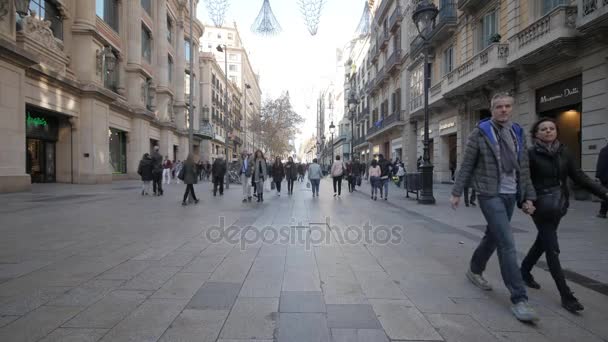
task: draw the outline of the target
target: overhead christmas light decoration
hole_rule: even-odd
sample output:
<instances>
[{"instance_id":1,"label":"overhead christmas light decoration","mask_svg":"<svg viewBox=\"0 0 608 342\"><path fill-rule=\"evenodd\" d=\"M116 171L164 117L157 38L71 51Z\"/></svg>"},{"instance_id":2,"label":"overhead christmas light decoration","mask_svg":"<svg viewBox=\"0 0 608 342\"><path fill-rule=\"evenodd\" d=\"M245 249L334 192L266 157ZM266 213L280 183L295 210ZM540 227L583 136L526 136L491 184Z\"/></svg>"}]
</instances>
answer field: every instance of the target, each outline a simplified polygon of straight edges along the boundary
<instances>
[{"instance_id":1,"label":"overhead christmas light decoration","mask_svg":"<svg viewBox=\"0 0 608 342\"><path fill-rule=\"evenodd\" d=\"M210 18L213 22L216 27L222 27L224 23L226 13L229 6L228 0L205 0L208 13Z\"/></svg>"},{"instance_id":2,"label":"overhead christmas light decoration","mask_svg":"<svg viewBox=\"0 0 608 342\"><path fill-rule=\"evenodd\" d=\"M320 21L321 12L324 4L326 0L298 0L302 13L304 16L306 25L308 29L310 34L313 36L317 34Z\"/></svg>"},{"instance_id":3,"label":"overhead christmas light decoration","mask_svg":"<svg viewBox=\"0 0 608 342\"><path fill-rule=\"evenodd\" d=\"M362 16L358 25L356 32L360 37L369 35L371 32L371 16L370 7L368 1L366 0L364 3L364 7L363 11Z\"/></svg>"},{"instance_id":4,"label":"overhead christmas light decoration","mask_svg":"<svg viewBox=\"0 0 608 342\"><path fill-rule=\"evenodd\" d=\"M275 35L281 32L282 29L278 21L274 15L270 6L269 0L264 0L262 7L256 19L252 25L251 30L255 33L262 35L269 36Z\"/></svg>"}]
</instances>

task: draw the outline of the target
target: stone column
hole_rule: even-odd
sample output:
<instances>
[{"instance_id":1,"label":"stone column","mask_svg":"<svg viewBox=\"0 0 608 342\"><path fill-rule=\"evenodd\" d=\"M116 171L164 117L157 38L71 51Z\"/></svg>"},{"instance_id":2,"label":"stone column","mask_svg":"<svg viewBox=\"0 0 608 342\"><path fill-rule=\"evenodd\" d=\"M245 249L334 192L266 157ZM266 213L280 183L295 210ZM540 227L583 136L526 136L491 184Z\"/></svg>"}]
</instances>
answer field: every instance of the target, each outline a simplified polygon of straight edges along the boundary
<instances>
[{"instance_id":1,"label":"stone column","mask_svg":"<svg viewBox=\"0 0 608 342\"><path fill-rule=\"evenodd\" d=\"M141 108L145 107L145 104L142 100L142 83L145 81L137 69L141 68L141 27L142 25L140 19L142 14L141 10L140 0L123 0L124 4L127 8L126 12L129 19L125 21L127 32L127 46L125 50L128 51L126 84L127 86L127 99L130 105Z\"/></svg>"},{"instance_id":2,"label":"stone column","mask_svg":"<svg viewBox=\"0 0 608 342\"><path fill-rule=\"evenodd\" d=\"M101 71L97 69L97 54L103 47L94 42L93 37L97 30L96 26L95 1L75 1L74 22L72 29L72 41L70 45L73 47L70 52L72 60L71 67L74 72L77 79L84 83L92 83L101 81Z\"/></svg>"},{"instance_id":3,"label":"stone column","mask_svg":"<svg viewBox=\"0 0 608 342\"><path fill-rule=\"evenodd\" d=\"M149 126L150 126L149 122L140 118L133 118L131 127L132 127L128 137L128 172L130 177L138 177L137 172L138 164L144 153L150 153Z\"/></svg>"},{"instance_id":4,"label":"stone column","mask_svg":"<svg viewBox=\"0 0 608 342\"><path fill-rule=\"evenodd\" d=\"M176 41L176 53L174 82L175 86L175 109L176 117L175 122L178 129L186 129L185 119L186 121L186 112L184 94L184 87L185 79L184 75L185 71L185 60L184 37L184 22L182 16L184 15L183 10L179 15L176 27L177 28ZM180 151L185 147L180 145Z\"/></svg>"},{"instance_id":5,"label":"stone column","mask_svg":"<svg viewBox=\"0 0 608 342\"><path fill-rule=\"evenodd\" d=\"M157 73L156 77L158 81L158 87L169 87L168 76L168 46L169 44L166 38L167 34L167 7L166 0L159 0L157 3L157 9L156 13L158 14L156 19L157 27L156 33L155 46L157 53L157 67L156 69Z\"/></svg>"},{"instance_id":6,"label":"stone column","mask_svg":"<svg viewBox=\"0 0 608 342\"><path fill-rule=\"evenodd\" d=\"M508 0L507 7L507 37L505 38L510 38L519 32L520 17L520 0Z\"/></svg>"}]
</instances>

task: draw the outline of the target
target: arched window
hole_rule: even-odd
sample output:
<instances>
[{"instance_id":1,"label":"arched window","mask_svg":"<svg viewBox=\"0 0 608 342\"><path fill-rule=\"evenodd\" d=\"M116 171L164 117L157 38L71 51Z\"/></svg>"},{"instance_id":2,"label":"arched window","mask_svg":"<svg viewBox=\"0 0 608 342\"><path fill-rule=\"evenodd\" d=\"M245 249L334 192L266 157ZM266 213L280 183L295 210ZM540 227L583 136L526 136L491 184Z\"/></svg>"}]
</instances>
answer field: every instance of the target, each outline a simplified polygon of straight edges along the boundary
<instances>
[{"instance_id":1,"label":"arched window","mask_svg":"<svg viewBox=\"0 0 608 342\"><path fill-rule=\"evenodd\" d=\"M31 0L30 3L29 8L31 12L35 12L37 17L43 20L51 21L51 29L55 37L59 39L63 40L63 19L55 2L51 0Z\"/></svg>"}]
</instances>

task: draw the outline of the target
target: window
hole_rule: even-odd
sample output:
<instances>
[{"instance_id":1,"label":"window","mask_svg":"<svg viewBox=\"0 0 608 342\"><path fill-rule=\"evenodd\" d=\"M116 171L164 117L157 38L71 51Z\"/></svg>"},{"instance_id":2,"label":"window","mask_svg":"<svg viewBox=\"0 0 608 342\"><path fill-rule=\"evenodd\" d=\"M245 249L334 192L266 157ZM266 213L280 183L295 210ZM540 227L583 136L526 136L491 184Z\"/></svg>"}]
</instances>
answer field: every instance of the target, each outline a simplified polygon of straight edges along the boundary
<instances>
[{"instance_id":1,"label":"window","mask_svg":"<svg viewBox=\"0 0 608 342\"><path fill-rule=\"evenodd\" d=\"M237 77L235 76L230 76L231 81L235 83L237 83Z\"/></svg>"},{"instance_id":2,"label":"window","mask_svg":"<svg viewBox=\"0 0 608 342\"><path fill-rule=\"evenodd\" d=\"M186 98L189 97L190 93L190 76L189 72L186 71L185 73L184 84L184 93ZM188 101L188 99L185 100Z\"/></svg>"},{"instance_id":3,"label":"window","mask_svg":"<svg viewBox=\"0 0 608 342\"><path fill-rule=\"evenodd\" d=\"M235 54L229 54L229 60L234 61L238 60L237 59L237 55Z\"/></svg>"},{"instance_id":4,"label":"window","mask_svg":"<svg viewBox=\"0 0 608 342\"><path fill-rule=\"evenodd\" d=\"M110 26L114 31L119 32L118 9L118 0L96 0L96 15L100 18Z\"/></svg>"},{"instance_id":5,"label":"window","mask_svg":"<svg viewBox=\"0 0 608 342\"><path fill-rule=\"evenodd\" d=\"M454 51L453 46L450 46L444 51L443 56L443 74L445 75L449 73L453 70L454 62Z\"/></svg>"},{"instance_id":6,"label":"window","mask_svg":"<svg viewBox=\"0 0 608 342\"><path fill-rule=\"evenodd\" d=\"M31 0L29 7L29 11L35 11L38 18L50 21L51 25L50 27L55 37L63 40L63 20L55 3L51 1L47 0Z\"/></svg>"},{"instance_id":7,"label":"window","mask_svg":"<svg viewBox=\"0 0 608 342\"><path fill-rule=\"evenodd\" d=\"M184 40L184 52L186 61L190 61L190 41L188 40Z\"/></svg>"},{"instance_id":8,"label":"window","mask_svg":"<svg viewBox=\"0 0 608 342\"><path fill-rule=\"evenodd\" d=\"M107 66L108 60L105 61L106 65L102 68L105 72L104 78L103 83L104 81L104 87L115 92L117 91L118 83L118 76L119 72L118 70L120 66L118 62L118 57L117 57L115 52L113 51L115 58L116 63L113 71L108 71L109 68Z\"/></svg>"},{"instance_id":9,"label":"window","mask_svg":"<svg viewBox=\"0 0 608 342\"><path fill-rule=\"evenodd\" d=\"M152 110L153 108L153 103L154 99L152 85L152 81L151 79L147 79L143 86L144 93L144 97L145 105L148 110Z\"/></svg>"},{"instance_id":10,"label":"window","mask_svg":"<svg viewBox=\"0 0 608 342\"><path fill-rule=\"evenodd\" d=\"M171 45L173 41L173 23L170 17L168 15L167 17L167 40Z\"/></svg>"},{"instance_id":11,"label":"window","mask_svg":"<svg viewBox=\"0 0 608 342\"><path fill-rule=\"evenodd\" d=\"M544 15L548 13L556 7L562 5L567 5L569 1L565 0L543 0L542 7L542 14Z\"/></svg>"},{"instance_id":12,"label":"window","mask_svg":"<svg viewBox=\"0 0 608 342\"><path fill-rule=\"evenodd\" d=\"M484 16L481 22L481 51L487 47L491 44L490 38L497 33L497 12L494 10Z\"/></svg>"},{"instance_id":13,"label":"window","mask_svg":"<svg viewBox=\"0 0 608 342\"><path fill-rule=\"evenodd\" d=\"M232 33L228 33L228 38L229 40L233 40L233 34Z\"/></svg>"},{"instance_id":14,"label":"window","mask_svg":"<svg viewBox=\"0 0 608 342\"><path fill-rule=\"evenodd\" d=\"M142 46L142 58L148 62L149 63L153 62L152 61L152 39L150 31L148 31L148 29L142 25L141 33L142 37L141 48Z\"/></svg>"},{"instance_id":15,"label":"window","mask_svg":"<svg viewBox=\"0 0 608 342\"><path fill-rule=\"evenodd\" d=\"M151 0L141 0L140 2L142 7L150 16L152 15L152 11Z\"/></svg>"},{"instance_id":16,"label":"window","mask_svg":"<svg viewBox=\"0 0 608 342\"><path fill-rule=\"evenodd\" d=\"M118 174L125 174L127 171L127 145L126 132L122 131L112 128L110 128L108 133L109 137L110 161L113 173Z\"/></svg>"},{"instance_id":17,"label":"window","mask_svg":"<svg viewBox=\"0 0 608 342\"><path fill-rule=\"evenodd\" d=\"M417 67L417 68L413 70L410 76L410 96L412 104L412 108L418 108L421 103L421 98L423 94L423 77L424 79L423 70L423 63Z\"/></svg>"},{"instance_id":18,"label":"window","mask_svg":"<svg viewBox=\"0 0 608 342\"><path fill-rule=\"evenodd\" d=\"M173 73L174 63L172 58L170 57L172 56L168 56L168 82L171 84L173 81Z\"/></svg>"},{"instance_id":19,"label":"window","mask_svg":"<svg viewBox=\"0 0 608 342\"><path fill-rule=\"evenodd\" d=\"M221 33L218 33L217 36L218 39L221 39L222 37Z\"/></svg>"},{"instance_id":20,"label":"window","mask_svg":"<svg viewBox=\"0 0 608 342\"><path fill-rule=\"evenodd\" d=\"M229 66L229 71L234 71L234 72L238 71L237 66L237 65L232 64L230 65Z\"/></svg>"}]
</instances>

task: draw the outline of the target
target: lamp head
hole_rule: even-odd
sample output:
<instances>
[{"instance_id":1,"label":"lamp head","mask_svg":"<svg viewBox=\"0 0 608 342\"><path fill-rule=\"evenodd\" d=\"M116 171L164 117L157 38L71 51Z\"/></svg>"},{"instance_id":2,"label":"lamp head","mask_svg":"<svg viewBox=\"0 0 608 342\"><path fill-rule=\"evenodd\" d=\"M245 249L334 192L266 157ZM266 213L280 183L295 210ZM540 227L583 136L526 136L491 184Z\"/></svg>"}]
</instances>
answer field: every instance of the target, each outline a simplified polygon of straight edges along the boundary
<instances>
[{"instance_id":1,"label":"lamp head","mask_svg":"<svg viewBox=\"0 0 608 342\"><path fill-rule=\"evenodd\" d=\"M219 44L216 48L217 51L220 52L224 52L224 50L221 44Z\"/></svg>"},{"instance_id":2,"label":"lamp head","mask_svg":"<svg viewBox=\"0 0 608 342\"><path fill-rule=\"evenodd\" d=\"M439 11L436 5L432 1L428 0L421 0L414 11L412 18L420 35L425 39L427 38L423 35L427 32L427 30L434 27L435 21Z\"/></svg>"},{"instance_id":3,"label":"lamp head","mask_svg":"<svg viewBox=\"0 0 608 342\"><path fill-rule=\"evenodd\" d=\"M335 130L335 125L333 124L333 120L330 124L329 129L331 134L334 134Z\"/></svg>"},{"instance_id":4,"label":"lamp head","mask_svg":"<svg viewBox=\"0 0 608 342\"><path fill-rule=\"evenodd\" d=\"M21 17L27 16L29 8L30 0L15 0L14 3L15 3L16 11Z\"/></svg>"}]
</instances>

